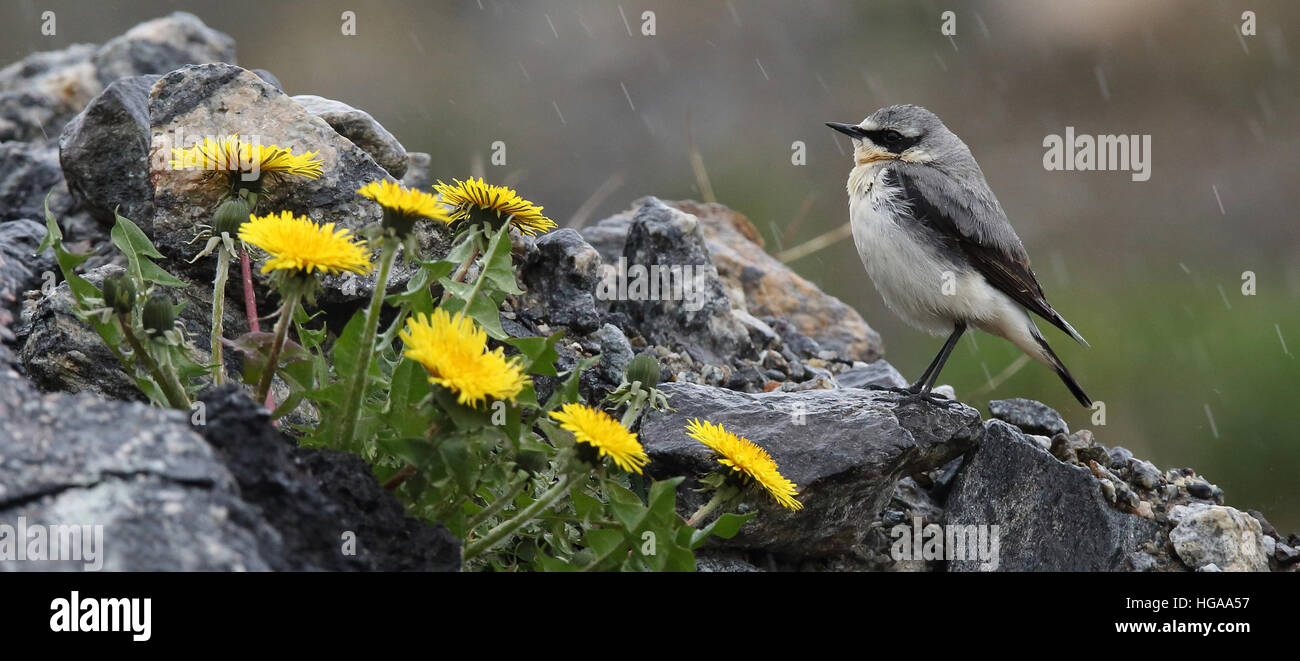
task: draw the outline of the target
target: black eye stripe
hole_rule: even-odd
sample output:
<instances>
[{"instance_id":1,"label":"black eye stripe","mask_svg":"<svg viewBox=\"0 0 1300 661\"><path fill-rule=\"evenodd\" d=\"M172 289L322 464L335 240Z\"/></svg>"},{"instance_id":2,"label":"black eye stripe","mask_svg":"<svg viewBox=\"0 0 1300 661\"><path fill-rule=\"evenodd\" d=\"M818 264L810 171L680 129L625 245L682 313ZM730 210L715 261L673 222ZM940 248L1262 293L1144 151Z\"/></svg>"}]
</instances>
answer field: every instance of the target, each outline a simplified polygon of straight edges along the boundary
<instances>
[{"instance_id":1,"label":"black eye stripe","mask_svg":"<svg viewBox=\"0 0 1300 661\"><path fill-rule=\"evenodd\" d=\"M901 139L890 142L886 140L886 134L897 132L890 129L881 129L879 130L864 130L863 133L875 144L895 154L899 154L920 142L921 137L910 137L900 134Z\"/></svg>"}]
</instances>

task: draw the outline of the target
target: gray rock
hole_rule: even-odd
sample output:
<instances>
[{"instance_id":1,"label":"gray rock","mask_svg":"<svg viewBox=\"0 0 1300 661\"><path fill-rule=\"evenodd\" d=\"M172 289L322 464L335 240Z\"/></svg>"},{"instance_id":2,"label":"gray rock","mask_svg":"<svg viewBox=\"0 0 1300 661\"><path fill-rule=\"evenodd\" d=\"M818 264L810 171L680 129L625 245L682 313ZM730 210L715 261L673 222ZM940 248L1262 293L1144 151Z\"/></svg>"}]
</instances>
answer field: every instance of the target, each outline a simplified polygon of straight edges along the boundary
<instances>
[{"instance_id":1,"label":"gray rock","mask_svg":"<svg viewBox=\"0 0 1300 661\"><path fill-rule=\"evenodd\" d=\"M25 291L37 287L42 273L53 266L53 260L49 255L32 257L45 234L45 226L32 220L21 219L0 223L0 343L15 340L13 329L19 299ZM7 346L0 344L0 354L8 354Z\"/></svg>"},{"instance_id":2,"label":"gray rock","mask_svg":"<svg viewBox=\"0 0 1300 661\"><path fill-rule=\"evenodd\" d=\"M111 84L65 127L59 139L59 158L69 191L81 206L108 229L114 224L114 209L143 227L149 227L152 220L153 187L149 177L149 93L158 76L147 75L119 79Z\"/></svg>"},{"instance_id":3,"label":"gray rock","mask_svg":"<svg viewBox=\"0 0 1300 661\"><path fill-rule=\"evenodd\" d=\"M869 525L894 495L896 484L902 477L937 468L974 445L981 431L978 413L967 406L946 408L918 404L900 405L895 394L848 389L750 394L691 384L661 383L674 412L647 411L639 436L651 458L647 471L652 477L695 476L719 468L707 447L685 435L686 422L695 417L717 423L768 450L784 475L799 487L803 511L783 510L764 494L748 500L744 509L760 511L733 540L717 540L718 546L763 550L796 558L845 554L868 533ZM704 502L705 495L692 490L699 486L689 479L679 490L679 505L687 516Z\"/></svg>"},{"instance_id":4,"label":"gray rock","mask_svg":"<svg viewBox=\"0 0 1300 661\"><path fill-rule=\"evenodd\" d=\"M369 114L342 102L313 95L299 95L292 98L312 114L323 119L338 133L352 142L368 154L394 178L401 179L407 170L408 162L407 152L396 138Z\"/></svg>"},{"instance_id":5,"label":"gray rock","mask_svg":"<svg viewBox=\"0 0 1300 661\"><path fill-rule=\"evenodd\" d=\"M226 136L235 134L294 149L295 153L318 151L323 163L323 176L316 180L294 177L268 187L259 204L259 212L286 210L357 232L381 220L381 207L355 193L364 183L391 178L366 153L280 91L251 72L225 63L183 67L164 76L153 88L150 100L151 141L150 174L154 187L155 216L150 236L177 269L188 269L206 278L211 267L205 262L190 267L187 262L202 246L188 245L197 224L208 222L225 187L201 170L173 170L169 163L173 146L189 147L203 136ZM318 300L323 305L358 302L369 298L378 274L363 276L348 273L326 276ZM440 258L448 248L447 229L439 223L421 222L415 228L425 258ZM389 291L400 291L416 268L399 262L389 280Z\"/></svg>"},{"instance_id":6,"label":"gray rock","mask_svg":"<svg viewBox=\"0 0 1300 661\"><path fill-rule=\"evenodd\" d=\"M1129 464L1130 471L1132 476L1131 481L1134 485L1144 489L1151 490L1161 483L1162 479L1161 473L1151 462L1134 458L1131 458Z\"/></svg>"},{"instance_id":7,"label":"gray rock","mask_svg":"<svg viewBox=\"0 0 1300 661\"><path fill-rule=\"evenodd\" d=\"M536 251L529 251L519 270L519 281L526 288L525 307L551 325L566 326L580 333L588 333L600 326L600 316L597 310L594 294L601 268L601 256L575 231L565 227L542 235L535 239Z\"/></svg>"},{"instance_id":8,"label":"gray rock","mask_svg":"<svg viewBox=\"0 0 1300 661\"><path fill-rule=\"evenodd\" d=\"M429 154L421 152L407 152L407 165L405 173L402 178L401 183L409 189L419 189L428 192L434 181L431 171L432 167L432 159Z\"/></svg>"},{"instance_id":9,"label":"gray rock","mask_svg":"<svg viewBox=\"0 0 1300 661\"><path fill-rule=\"evenodd\" d=\"M842 372L834 377L841 387L850 388L867 388L871 386L884 387L905 387L909 385L901 373L883 358L863 367L851 368Z\"/></svg>"},{"instance_id":10,"label":"gray rock","mask_svg":"<svg viewBox=\"0 0 1300 661\"><path fill-rule=\"evenodd\" d=\"M1016 426L1025 432L1044 435L1050 437L1058 433L1069 434L1068 426L1058 412L1042 403L1024 398L1013 398L989 401L989 411L993 417Z\"/></svg>"},{"instance_id":11,"label":"gray rock","mask_svg":"<svg viewBox=\"0 0 1300 661\"><path fill-rule=\"evenodd\" d=\"M601 358L597 368L603 381L608 384L616 386L621 383L623 375L634 356L632 348L622 331L612 324L606 323L588 336L599 346ZM644 384L651 387L655 384Z\"/></svg>"},{"instance_id":12,"label":"gray rock","mask_svg":"<svg viewBox=\"0 0 1300 661\"><path fill-rule=\"evenodd\" d=\"M139 24L125 33L105 43L94 55L93 62L99 82L105 86L120 78L151 74L162 75L187 65L220 62L235 64L235 42L230 36L207 27L196 15L177 11L168 16Z\"/></svg>"},{"instance_id":13,"label":"gray rock","mask_svg":"<svg viewBox=\"0 0 1300 661\"><path fill-rule=\"evenodd\" d=\"M1212 563L1224 571L1269 571L1268 552L1261 526L1254 518L1233 508L1203 503L1175 506L1170 512L1170 519L1177 523L1169 533L1169 539L1181 560L1191 568L1200 568Z\"/></svg>"},{"instance_id":14,"label":"gray rock","mask_svg":"<svg viewBox=\"0 0 1300 661\"><path fill-rule=\"evenodd\" d=\"M698 220L693 216L666 205L654 198L648 198L633 218L623 253L625 261L622 266L607 265L604 282L599 285L606 293L602 298L614 298L610 309L625 314L636 329L649 343L681 348L697 359L713 364L727 364L734 356L750 356L754 353L747 329L732 313L732 307L710 258ZM634 288L636 266L652 268L690 267L695 278L682 278L691 286L689 293L685 284L679 289L680 299L671 301L672 295L661 292L656 298L647 291L638 296ZM618 280L617 271L624 270L628 289L625 298L638 300L617 300L620 294L612 284Z\"/></svg>"},{"instance_id":15,"label":"gray rock","mask_svg":"<svg viewBox=\"0 0 1300 661\"><path fill-rule=\"evenodd\" d=\"M405 516L395 498L379 486L363 460L317 451L300 450L271 427L265 413L232 387L205 398L207 421L198 434L191 426L190 413L82 396L36 396L14 372L0 369L0 417L7 421L0 431L0 520L40 525L103 525L102 569L114 571L365 570L456 569L459 565L459 543L441 528L431 528ZM3 561L0 570L85 569L84 562ZM348 529L359 535L358 555L343 556L338 541Z\"/></svg>"},{"instance_id":16,"label":"gray rock","mask_svg":"<svg viewBox=\"0 0 1300 661\"><path fill-rule=\"evenodd\" d=\"M984 424L984 436L957 476L947 500L946 524L999 525L1000 553L998 571L1111 571L1124 569L1126 558L1144 543L1155 539L1160 527L1154 522L1115 510L1103 499L1098 480L1087 469L1063 463L1025 437L1018 429L1002 421L991 420ZM950 571L979 571L979 561L951 561Z\"/></svg>"},{"instance_id":17,"label":"gray rock","mask_svg":"<svg viewBox=\"0 0 1300 661\"><path fill-rule=\"evenodd\" d=\"M0 142L46 140L57 136L65 123L81 110L102 88L96 77L95 68L91 60L97 48L91 44L78 44L59 51L37 52L0 70Z\"/></svg>"},{"instance_id":18,"label":"gray rock","mask_svg":"<svg viewBox=\"0 0 1300 661\"><path fill-rule=\"evenodd\" d=\"M143 400L143 395L93 328L73 315L73 298L66 282L62 282L47 296L42 296L28 309L24 310L26 338L18 355L30 378L42 390L93 394L112 399ZM211 320L211 284L189 282L185 288L170 288L165 291L178 303L185 303L179 318L192 341L194 357L201 364L208 360L208 342ZM227 304L223 311L226 337L236 337L247 331L237 282L232 282L227 292ZM85 279L99 287L104 278L124 271L121 266L110 264L85 273ZM239 366L237 352L226 350L225 355L228 374L237 375Z\"/></svg>"},{"instance_id":19,"label":"gray rock","mask_svg":"<svg viewBox=\"0 0 1300 661\"><path fill-rule=\"evenodd\" d=\"M53 188L62 183L63 177L58 164L58 152L52 144L37 143L3 142L0 146L0 222L21 218L44 220L44 200Z\"/></svg>"},{"instance_id":20,"label":"gray rock","mask_svg":"<svg viewBox=\"0 0 1300 661\"><path fill-rule=\"evenodd\" d=\"M762 572L763 570L742 558L729 554L710 555L704 552L696 555L696 571L703 573L745 573Z\"/></svg>"}]
</instances>

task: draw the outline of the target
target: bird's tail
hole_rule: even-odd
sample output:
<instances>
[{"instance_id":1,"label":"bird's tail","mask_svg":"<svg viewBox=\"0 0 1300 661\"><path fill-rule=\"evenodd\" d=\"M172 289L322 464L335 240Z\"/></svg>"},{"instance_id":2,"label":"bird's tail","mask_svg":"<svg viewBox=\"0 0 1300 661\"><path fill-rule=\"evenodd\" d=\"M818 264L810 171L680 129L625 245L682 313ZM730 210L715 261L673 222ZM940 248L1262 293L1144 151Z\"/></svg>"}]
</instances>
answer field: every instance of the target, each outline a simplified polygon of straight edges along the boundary
<instances>
[{"instance_id":1,"label":"bird's tail","mask_svg":"<svg viewBox=\"0 0 1300 661\"><path fill-rule=\"evenodd\" d=\"M1064 364L1041 335L1034 333L1037 342L1041 347L1049 360L1051 366L1078 401L1085 407L1091 407L1092 401L1070 373Z\"/></svg>"}]
</instances>

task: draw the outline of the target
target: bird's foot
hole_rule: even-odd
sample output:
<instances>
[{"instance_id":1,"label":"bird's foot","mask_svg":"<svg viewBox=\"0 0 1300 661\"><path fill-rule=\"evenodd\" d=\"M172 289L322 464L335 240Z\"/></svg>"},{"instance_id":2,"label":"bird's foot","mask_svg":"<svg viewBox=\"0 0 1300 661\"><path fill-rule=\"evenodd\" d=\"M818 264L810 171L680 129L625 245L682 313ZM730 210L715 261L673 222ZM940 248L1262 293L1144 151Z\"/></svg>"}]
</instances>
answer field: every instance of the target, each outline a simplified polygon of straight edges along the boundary
<instances>
[{"instance_id":1,"label":"bird's foot","mask_svg":"<svg viewBox=\"0 0 1300 661\"><path fill-rule=\"evenodd\" d=\"M869 390L890 392L903 395L918 395L921 391L921 384L915 384L905 387L890 386L875 384L871 384L864 387Z\"/></svg>"}]
</instances>

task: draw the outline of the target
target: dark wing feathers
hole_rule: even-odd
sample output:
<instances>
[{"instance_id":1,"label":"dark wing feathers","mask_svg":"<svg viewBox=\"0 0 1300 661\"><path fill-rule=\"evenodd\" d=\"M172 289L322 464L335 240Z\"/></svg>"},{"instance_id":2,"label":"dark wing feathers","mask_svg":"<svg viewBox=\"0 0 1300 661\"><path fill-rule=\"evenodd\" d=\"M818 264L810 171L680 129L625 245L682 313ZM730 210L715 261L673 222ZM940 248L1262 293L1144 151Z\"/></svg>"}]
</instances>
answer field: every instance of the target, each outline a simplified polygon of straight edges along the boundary
<instances>
[{"instance_id":1,"label":"dark wing feathers","mask_svg":"<svg viewBox=\"0 0 1300 661\"><path fill-rule=\"evenodd\" d=\"M891 168L902 192L903 199L912 211L915 220L955 244L989 283L1015 301L1059 328L1081 343L1087 343L1049 304L1031 268L1027 254L996 200L988 190L966 191L959 197L955 183L944 174L928 172L921 167L900 163ZM967 199L964 205L959 199Z\"/></svg>"}]
</instances>

